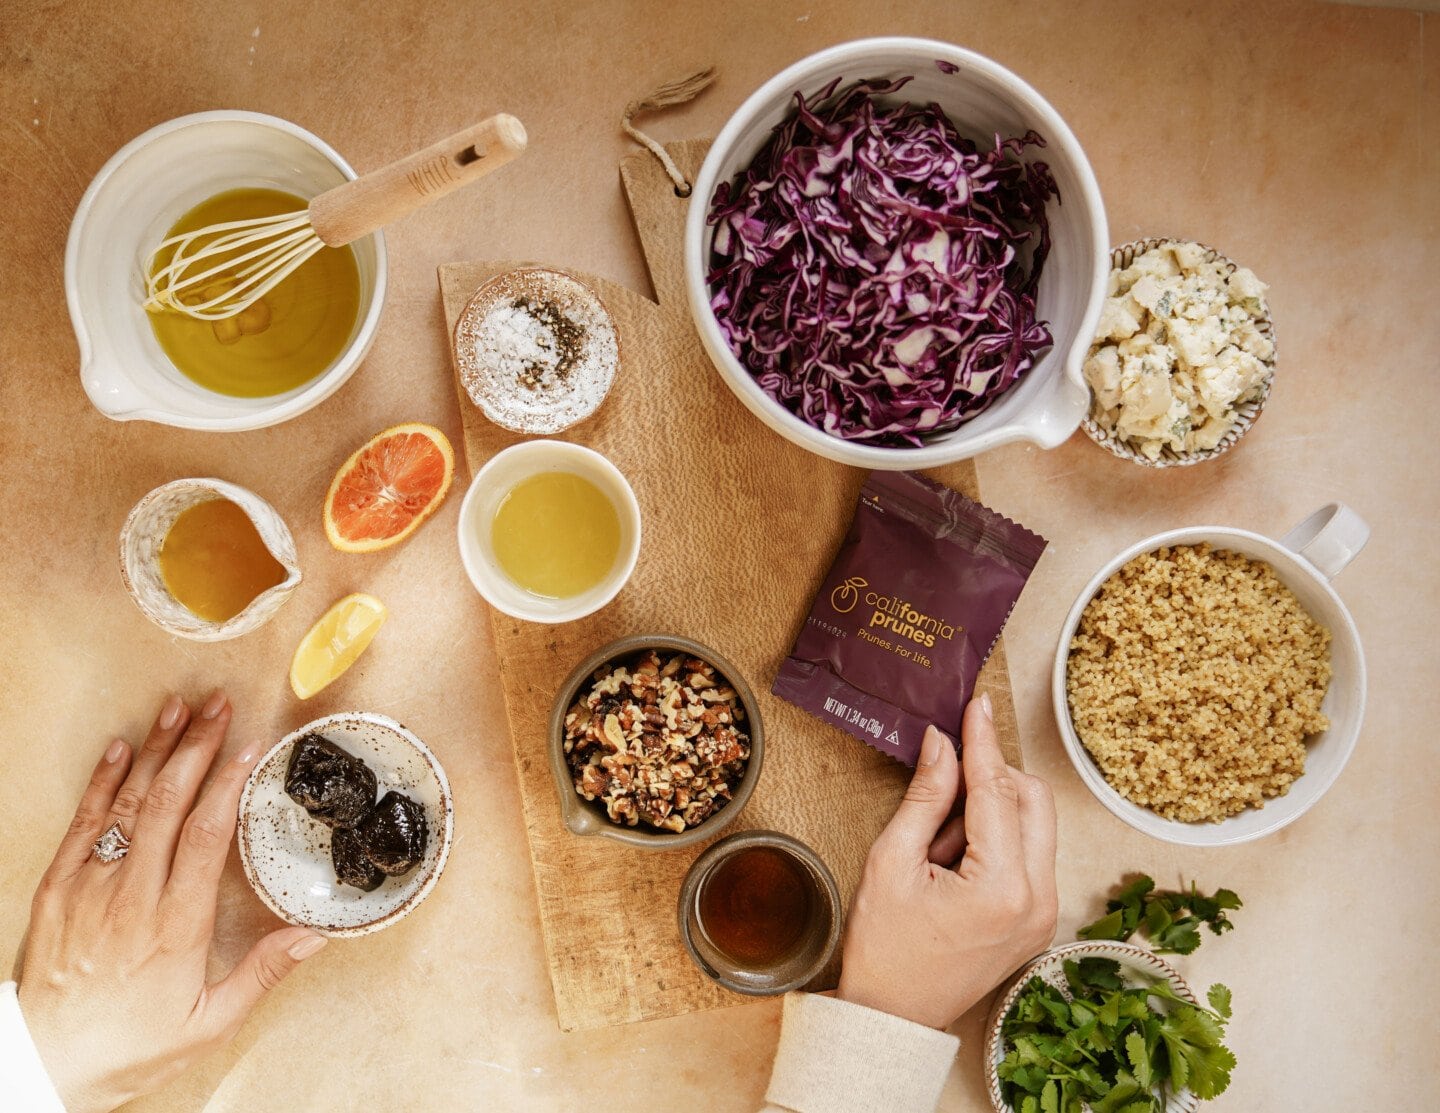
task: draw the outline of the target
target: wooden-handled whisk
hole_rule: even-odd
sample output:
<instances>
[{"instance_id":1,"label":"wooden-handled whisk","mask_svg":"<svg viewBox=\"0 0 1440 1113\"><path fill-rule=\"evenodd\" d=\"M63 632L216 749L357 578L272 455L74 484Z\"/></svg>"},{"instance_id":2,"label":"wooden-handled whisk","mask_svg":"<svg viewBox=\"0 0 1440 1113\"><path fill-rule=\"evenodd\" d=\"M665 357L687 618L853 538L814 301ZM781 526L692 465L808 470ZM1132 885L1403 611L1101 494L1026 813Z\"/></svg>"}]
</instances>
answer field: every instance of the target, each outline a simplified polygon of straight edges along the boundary
<instances>
[{"instance_id":1,"label":"wooden-handled whisk","mask_svg":"<svg viewBox=\"0 0 1440 1113\"><path fill-rule=\"evenodd\" d=\"M428 203L480 178L523 152L527 139L523 125L514 116L498 114L390 165L347 182L313 198L305 211L215 224L164 240L146 260L147 311L173 310L195 318L215 320L236 316L280 283L321 248L346 245ZM173 252L157 270L156 261L173 247Z\"/></svg>"}]
</instances>

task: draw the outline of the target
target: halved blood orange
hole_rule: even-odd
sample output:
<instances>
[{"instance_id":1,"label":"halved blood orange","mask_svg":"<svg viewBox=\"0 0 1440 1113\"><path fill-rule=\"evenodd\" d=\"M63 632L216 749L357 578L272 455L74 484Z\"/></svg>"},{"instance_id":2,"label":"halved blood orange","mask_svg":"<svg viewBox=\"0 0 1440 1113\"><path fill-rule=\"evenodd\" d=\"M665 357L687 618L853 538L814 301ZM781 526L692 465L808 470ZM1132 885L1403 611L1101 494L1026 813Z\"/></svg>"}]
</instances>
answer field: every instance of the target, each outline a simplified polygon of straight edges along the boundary
<instances>
[{"instance_id":1,"label":"halved blood orange","mask_svg":"<svg viewBox=\"0 0 1440 1113\"><path fill-rule=\"evenodd\" d=\"M395 545L413 533L442 502L453 480L454 457L451 445L441 431L423 423L408 423L383 430L354 453L337 471L327 494L324 510L325 533L334 547L347 552L369 552Z\"/></svg>"}]
</instances>

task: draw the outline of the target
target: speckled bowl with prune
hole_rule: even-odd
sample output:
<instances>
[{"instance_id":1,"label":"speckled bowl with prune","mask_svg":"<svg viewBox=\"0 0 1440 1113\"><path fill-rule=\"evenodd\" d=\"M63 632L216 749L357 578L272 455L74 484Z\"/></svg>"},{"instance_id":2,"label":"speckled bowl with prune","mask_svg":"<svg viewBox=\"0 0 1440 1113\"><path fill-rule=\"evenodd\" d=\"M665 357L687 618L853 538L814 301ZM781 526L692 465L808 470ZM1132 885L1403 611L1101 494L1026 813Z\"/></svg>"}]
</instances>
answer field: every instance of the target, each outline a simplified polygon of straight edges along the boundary
<instances>
[{"instance_id":1,"label":"speckled bowl with prune","mask_svg":"<svg viewBox=\"0 0 1440 1113\"><path fill-rule=\"evenodd\" d=\"M417 907L434 886L447 860L453 829L453 804L448 781L438 761L419 738L389 717L364 711L325 716L285 737L256 764L242 794L239 815L239 843L245 875L264 903L281 918L335 936L362 935L387 926Z\"/></svg>"}]
</instances>

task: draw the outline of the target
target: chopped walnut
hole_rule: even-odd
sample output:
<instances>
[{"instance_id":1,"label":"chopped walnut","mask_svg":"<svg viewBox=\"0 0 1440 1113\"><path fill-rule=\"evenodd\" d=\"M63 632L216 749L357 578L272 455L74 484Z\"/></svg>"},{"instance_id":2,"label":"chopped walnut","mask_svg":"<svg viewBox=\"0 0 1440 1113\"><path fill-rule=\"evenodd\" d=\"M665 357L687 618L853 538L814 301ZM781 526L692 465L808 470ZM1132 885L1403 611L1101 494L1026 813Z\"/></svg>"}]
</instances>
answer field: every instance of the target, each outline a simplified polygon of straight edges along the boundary
<instances>
[{"instance_id":1,"label":"chopped walnut","mask_svg":"<svg viewBox=\"0 0 1440 1113\"><path fill-rule=\"evenodd\" d=\"M612 822L629 826L641 824L677 833L700 823L729 802L744 773L750 754L749 735L737 725L746 719L735 688L708 663L679 653L663 658L653 649L626 661L601 668L566 714L563 744L577 794L603 805Z\"/></svg>"}]
</instances>

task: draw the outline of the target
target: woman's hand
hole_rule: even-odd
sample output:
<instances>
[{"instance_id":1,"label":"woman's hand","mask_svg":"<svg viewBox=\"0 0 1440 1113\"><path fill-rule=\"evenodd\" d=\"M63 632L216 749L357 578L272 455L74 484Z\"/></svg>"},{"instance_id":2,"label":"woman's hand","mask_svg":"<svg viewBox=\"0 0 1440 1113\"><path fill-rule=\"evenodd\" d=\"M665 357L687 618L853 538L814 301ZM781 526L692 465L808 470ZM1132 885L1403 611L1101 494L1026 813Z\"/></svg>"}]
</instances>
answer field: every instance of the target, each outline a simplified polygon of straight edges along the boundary
<instances>
[{"instance_id":1,"label":"woman's hand","mask_svg":"<svg viewBox=\"0 0 1440 1113\"><path fill-rule=\"evenodd\" d=\"M870 851L849 917L838 997L937 1028L947 1027L1053 938L1057 913L1055 874L1056 822L1052 794L1043 781L1007 766L999 748L988 693L969 703L962 724L963 790L960 765L950 741L934 727L928 728L917 767L905 799ZM958 794L964 791L964 815L950 818Z\"/></svg>"},{"instance_id":2,"label":"woman's hand","mask_svg":"<svg viewBox=\"0 0 1440 1113\"><path fill-rule=\"evenodd\" d=\"M35 895L18 992L21 1009L38 1051L66 1107L72 1111L107 1110L170 1081L201 1056L230 1040L264 994L324 943L325 938L301 927L280 928L261 939L226 978L207 986L206 963L214 927L219 882L236 825L238 799L259 751L253 744L223 766L197 805L198 792L224 741L233 710L223 693L216 691L195 719L178 696L168 699L138 754L122 740L112 742L94 772L72 823ZM116 820L133 844L122 861L106 863L91 854L94 843Z\"/></svg>"}]
</instances>

